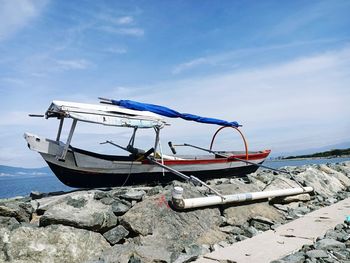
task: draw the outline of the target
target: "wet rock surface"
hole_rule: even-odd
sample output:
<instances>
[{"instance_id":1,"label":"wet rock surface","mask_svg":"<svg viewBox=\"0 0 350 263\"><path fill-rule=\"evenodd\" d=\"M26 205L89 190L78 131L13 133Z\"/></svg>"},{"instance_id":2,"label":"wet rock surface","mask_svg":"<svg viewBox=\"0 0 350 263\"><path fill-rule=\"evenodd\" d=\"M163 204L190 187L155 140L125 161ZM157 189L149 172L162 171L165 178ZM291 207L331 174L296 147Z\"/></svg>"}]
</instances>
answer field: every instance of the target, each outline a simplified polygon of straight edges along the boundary
<instances>
[{"instance_id":1,"label":"wet rock surface","mask_svg":"<svg viewBox=\"0 0 350 263\"><path fill-rule=\"evenodd\" d=\"M166 186L142 187L130 187L74 191L65 193L46 193L32 192L30 197L0 200L0 262L158 262L192 262L202 255L229 245L246 239L295 219L321 207L328 206L350 196L350 162L337 164L300 166L284 168L291 174L279 174L266 170L260 170L244 179L226 178L207 181L210 185L223 194L264 191L311 185L315 189L314 193L250 202L182 211L176 210L171 204L171 192L174 185L184 187L184 197L198 197L208 194L208 189L201 187L193 187L186 183L176 181ZM349 223L345 222L328 231L324 237L320 237L313 245L305 246L299 251L275 262L350 262L350 236Z\"/></svg>"}]
</instances>

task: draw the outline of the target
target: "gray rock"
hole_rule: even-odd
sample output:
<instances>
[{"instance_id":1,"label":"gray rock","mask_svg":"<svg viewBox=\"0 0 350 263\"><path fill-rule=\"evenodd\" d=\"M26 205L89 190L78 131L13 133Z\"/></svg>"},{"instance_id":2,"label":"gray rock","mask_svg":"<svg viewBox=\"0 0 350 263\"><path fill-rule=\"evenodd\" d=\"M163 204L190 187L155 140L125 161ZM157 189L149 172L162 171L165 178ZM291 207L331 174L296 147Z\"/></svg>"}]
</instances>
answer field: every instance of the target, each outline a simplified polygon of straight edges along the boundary
<instances>
[{"instance_id":1,"label":"gray rock","mask_svg":"<svg viewBox=\"0 0 350 263\"><path fill-rule=\"evenodd\" d=\"M334 239L341 242L348 241L346 240L350 239L350 235L343 230L339 231L332 230L328 230L325 235L326 238Z\"/></svg>"},{"instance_id":2,"label":"gray rock","mask_svg":"<svg viewBox=\"0 0 350 263\"><path fill-rule=\"evenodd\" d=\"M337 224L334 229L337 231L339 231L347 227L345 224Z\"/></svg>"},{"instance_id":3,"label":"gray rock","mask_svg":"<svg viewBox=\"0 0 350 263\"><path fill-rule=\"evenodd\" d=\"M94 194L93 198L96 200L100 200L104 198L110 197L110 194L108 192L102 191L96 191Z\"/></svg>"},{"instance_id":4,"label":"gray rock","mask_svg":"<svg viewBox=\"0 0 350 263\"><path fill-rule=\"evenodd\" d=\"M250 221L250 225L257 229L262 231L266 231L270 229L273 224L274 226L274 222L271 220L267 218L259 216L254 216L256 217L252 217L252 219Z\"/></svg>"},{"instance_id":5,"label":"gray rock","mask_svg":"<svg viewBox=\"0 0 350 263\"><path fill-rule=\"evenodd\" d=\"M99 200L102 204L107 205L112 205L115 201L115 199L110 197L104 197Z\"/></svg>"},{"instance_id":6,"label":"gray rock","mask_svg":"<svg viewBox=\"0 0 350 263\"><path fill-rule=\"evenodd\" d=\"M329 198L327 198L326 201L327 202L330 204L333 204L337 202L338 201L337 198L331 197Z\"/></svg>"},{"instance_id":7,"label":"gray rock","mask_svg":"<svg viewBox=\"0 0 350 263\"><path fill-rule=\"evenodd\" d=\"M77 193L73 196L65 198L48 209L40 219L40 226L46 226L54 224L59 224L101 232L104 232L112 228L117 225L117 218L112 211L110 207L103 204L93 198L93 192L87 192L83 193Z\"/></svg>"},{"instance_id":8,"label":"gray rock","mask_svg":"<svg viewBox=\"0 0 350 263\"><path fill-rule=\"evenodd\" d=\"M332 174L328 173L319 168L309 166L305 171L294 176L300 180L298 181L303 181L307 182L307 185L313 187L314 191L318 193L322 193L322 196L327 197L331 197L335 195L339 192L345 189L344 182L350 179L343 175L339 175L338 173L336 177Z\"/></svg>"},{"instance_id":9,"label":"gray rock","mask_svg":"<svg viewBox=\"0 0 350 263\"><path fill-rule=\"evenodd\" d=\"M109 247L109 245L105 239L100 234L80 229L60 225L58 226L51 226L43 228L20 227L9 233L7 245L4 252L7 256L10 262L79 262L84 262L99 255L103 250Z\"/></svg>"},{"instance_id":10,"label":"gray rock","mask_svg":"<svg viewBox=\"0 0 350 263\"><path fill-rule=\"evenodd\" d=\"M251 226L258 230L265 231L269 230L271 229L271 225L269 224L263 223L258 221L252 220L251 219L250 224Z\"/></svg>"},{"instance_id":11,"label":"gray rock","mask_svg":"<svg viewBox=\"0 0 350 263\"><path fill-rule=\"evenodd\" d=\"M275 224L274 223L274 221L268 218L260 216L256 216L252 217L252 220L266 224L271 225Z\"/></svg>"},{"instance_id":12,"label":"gray rock","mask_svg":"<svg viewBox=\"0 0 350 263\"><path fill-rule=\"evenodd\" d=\"M171 262L172 253L168 251L162 247L151 245L140 246L129 243L131 244L122 245L118 244L109 249L105 250L102 254L92 262L97 262L95 261L100 260L104 263L113 263L146 262L154 263L163 262Z\"/></svg>"},{"instance_id":13,"label":"gray rock","mask_svg":"<svg viewBox=\"0 0 350 263\"><path fill-rule=\"evenodd\" d=\"M33 200L38 199L40 199L46 196L46 195L47 194L36 191L31 191L30 196Z\"/></svg>"},{"instance_id":14,"label":"gray rock","mask_svg":"<svg viewBox=\"0 0 350 263\"><path fill-rule=\"evenodd\" d=\"M181 253L178 257L174 262L175 263L184 263L191 262L197 259L199 256L210 252L209 248L195 244L193 244L188 247L185 248L185 253Z\"/></svg>"},{"instance_id":15,"label":"gray rock","mask_svg":"<svg viewBox=\"0 0 350 263\"><path fill-rule=\"evenodd\" d=\"M287 206L280 204L278 204L274 203L273 206L274 207L284 212L288 212L288 210L289 210Z\"/></svg>"},{"instance_id":16,"label":"gray rock","mask_svg":"<svg viewBox=\"0 0 350 263\"><path fill-rule=\"evenodd\" d=\"M244 236L248 237L249 238L250 238L258 234L260 232L257 229L251 226L248 227L243 229L244 233Z\"/></svg>"},{"instance_id":17,"label":"gray rock","mask_svg":"<svg viewBox=\"0 0 350 263\"><path fill-rule=\"evenodd\" d=\"M126 237L129 233L130 232L123 227L124 226L119 225L116 227L111 229L103 234L103 235L110 244L113 245L117 244L119 241Z\"/></svg>"},{"instance_id":18,"label":"gray rock","mask_svg":"<svg viewBox=\"0 0 350 263\"><path fill-rule=\"evenodd\" d=\"M168 202L171 193L170 189L163 192L167 195L161 194L149 197L142 202L138 203L125 214L120 217L120 224L133 233L140 236L140 244L145 245L150 244L168 249L171 251L181 252L186 247L194 243L199 244L212 244L225 239L227 235L219 230L219 226L221 222L221 216L218 208L211 208L199 209L185 212L175 211L169 207ZM184 186L187 193L189 186Z\"/></svg>"},{"instance_id":19,"label":"gray rock","mask_svg":"<svg viewBox=\"0 0 350 263\"><path fill-rule=\"evenodd\" d=\"M307 257L312 258L327 258L328 256L328 254L323 250L319 250L315 249L317 250L311 250L306 252Z\"/></svg>"},{"instance_id":20,"label":"gray rock","mask_svg":"<svg viewBox=\"0 0 350 263\"><path fill-rule=\"evenodd\" d=\"M221 230L219 231L221 231L228 234L239 235L244 233L244 232L240 227L228 225L228 226L218 228Z\"/></svg>"},{"instance_id":21,"label":"gray rock","mask_svg":"<svg viewBox=\"0 0 350 263\"><path fill-rule=\"evenodd\" d=\"M152 196L157 194L162 193L163 189L164 190L162 186L156 186L152 188L147 192L148 197L149 196Z\"/></svg>"},{"instance_id":22,"label":"gray rock","mask_svg":"<svg viewBox=\"0 0 350 263\"><path fill-rule=\"evenodd\" d=\"M334 249L345 249L346 247L346 245L345 244L340 242L333 239L326 238L321 240L320 240L315 243L316 250L317 249L331 250Z\"/></svg>"},{"instance_id":23,"label":"gray rock","mask_svg":"<svg viewBox=\"0 0 350 263\"><path fill-rule=\"evenodd\" d=\"M34 200L36 203L36 212L41 215L45 213L45 211L46 211L51 208L62 203L64 203L71 198L79 198L80 196L84 196L84 193L87 193L92 194L91 190L86 192L80 191L76 191L78 192L64 193L60 195L55 195L51 196L49 192L48 197L47 197L40 199Z\"/></svg>"},{"instance_id":24,"label":"gray rock","mask_svg":"<svg viewBox=\"0 0 350 263\"><path fill-rule=\"evenodd\" d=\"M198 256L203 254L209 252L208 248L205 248L203 245L193 244L185 248L186 255L187 254L197 255Z\"/></svg>"},{"instance_id":25,"label":"gray rock","mask_svg":"<svg viewBox=\"0 0 350 263\"><path fill-rule=\"evenodd\" d=\"M15 201L4 202L0 202L0 216L8 217L12 217L16 218L17 221L22 222L28 222L31 220L31 216L33 211L33 208L30 202L26 202L14 200Z\"/></svg>"},{"instance_id":26,"label":"gray rock","mask_svg":"<svg viewBox=\"0 0 350 263\"><path fill-rule=\"evenodd\" d=\"M282 220L283 216L280 212L271 206L266 202L260 201L262 202L247 203L225 206L224 209L224 215L227 219L227 223L231 225L241 225L254 217L258 216L262 217L267 218L273 221L278 222ZM235 184L225 185L220 185L215 188L222 194L227 194L259 191L260 190L253 185L245 184L239 181L236 181Z\"/></svg>"},{"instance_id":27,"label":"gray rock","mask_svg":"<svg viewBox=\"0 0 350 263\"><path fill-rule=\"evenodd\" d=\"M307 207L303 206L301 207L297 207L297 208L293 210L293 213L299 216L304 215L310 212L311 210Z\"/></svg>"},{"instance_id":28,"label":"gray rock","mask_svg":"<svg viewBox=\"0 0 350 263\"><path fill-rule=\"evenodd\" d=\"M238 235L237 234L236 239L239 243L239 241L243 241L243 240L247 239L247 237L243 235Z\"/></svg>"},{"instance_id":29,"label":"gray rock","mask_svg":"<svg viewBox=\"0 0 350 263\"><path fill-rule=\"evenodd\" d=\"M0 225L0 262L5 262L10 260L9 256L7 252L8 245L9 241L10 229L9 229L5 227L1 227Z\"/></svg>"},{"instance_id":30,"label":"gray rock","mask_svg":"<svg viewBox=\"0 0 350 263\"><path fill-rule=\"evenodd\" d=\"M316 198L317 201L320 202L324 201L324 197L320 195L317 195Z\"/></svg>"},{"instance_id":31,"label":"gray rock","mask_svg":"<svg viewBox=\"0 0 350 263\"><path fill-rule=\"evenodd\" d=\"M141 201L143 197L146 193L145 191L141 190L131 190L133 189L129 190L125 193L119 196L121 197L121 198L132 201L132 200L137 201Z\"/></svg>"},{"instance_id":32,"label":"gray rock","mask_svg":"<svg viewBox=\"0 0 350 263\"><path fill-rule=\"evenodd\" d=\"M283 258L281 262L286 263L303 263L305 259L304 253L300 252L295 252L297 253L294 253Z\"/></svg>"},{"instance_id":33,"label":"gray rock","mask_svg":"<svg viewBox=\"0 0 350 263\"><path fill-rule=\"evenodd\" d=\"M337 259L341 260L350 259L350 253L349 249L345 249L347 250L333 251L332 252L332 253Z\"/></svg>"},{"instance_id":34,"label":"gray rock","mask_svg":"<svg viewBox=\"0 0 350 263\"><path fill-rule=\"evenodd\" d=\"M192 262L197 259L198 259L199 256L197 255L186 254L182 253L173 263L187 263Z\"/></svg>"},{"instance_id":35,"label":"gray rock","mask_svg":"<svg viewBox=\"0 0 350 263\"><path fill-rule=\"evenodd\" d=\"M128 202L124 200L114 199L115 200L112 204L112 206L111 208L114 214L118 216L125 214L131 207L131 204Z\"/></svg>"},{"instance_id":36,"label":"gray rock","mask_svg":"<svg viewBox=\"0 0 350 263\"><path fill-rule=\"evenodd\" d=\"M10 217L6 217L0 216L0 227L2 228L6 228L10 230L12 230L17 228L21 225L20 224L15 218Z\"/></svg>"},{"instance_id":37,"label":"gray rock","mask_svg":"<svg viewBox=\"0 0 350 263\"><path fill-rule=\"evenodd\" d=\"M310 201L311 199L310 195L307 192L306 194L302 194L290 196L275 198L272 200L270 201L274 203L287 204L293 202L300 202L298 201L305 202Z\"/></svg>"},{"instance_id":38,"label":"gray rock","mask_svg":"<svg viewBox=\"0 0 350 263\"><path fill-rule=\"evenodd\" d=\"M66 200L66 204L75 208L81 208L85 207L86 203L87 205L87 201L84 197L74 198L73 198L69 196Z\"/></svg>"},{"instance_id":39,"label":"gray rock","mask_svg":"<svg viewBox=\"0 0 350 263\"><path fill-rule=\"evenodd\" d=\"M142 260L138 257L134 255L133 255L129 258L128 263L142 263Z\"/></svg>"}]
</instances>

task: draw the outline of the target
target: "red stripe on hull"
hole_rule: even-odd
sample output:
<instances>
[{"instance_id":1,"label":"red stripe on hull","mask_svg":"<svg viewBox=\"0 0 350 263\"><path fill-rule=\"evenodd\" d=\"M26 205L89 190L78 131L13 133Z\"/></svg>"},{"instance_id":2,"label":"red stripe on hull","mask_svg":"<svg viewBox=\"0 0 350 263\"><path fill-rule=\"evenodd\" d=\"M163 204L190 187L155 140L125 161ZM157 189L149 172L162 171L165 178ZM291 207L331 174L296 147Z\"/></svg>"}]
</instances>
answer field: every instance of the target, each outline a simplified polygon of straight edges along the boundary
<instances>
[{"instance_id":1,"label":"red stripe on hull","mask_svg":"<svg viewBox=\"0 0 350 263\"><path fill-rule=\"evenodd\" d=\"M238 155L233 155L227 158L204 159L200 159L196 160L192 159L188 160L189 159L181 160L164 160L164 164L168 166L177 165L186 165L207 164L223 163L232 162L237 162L239 161L233 158L237 158L245 160L246 160L246 155L244 154L240 154ZM271 150L265 150L260 152L254 153L252 153L248 155L249 159L248 160L250 161L264 159L270 154ZM144 160L143 163L148 164L149 164L149 160Z\"/></svg>"}]
</instances>

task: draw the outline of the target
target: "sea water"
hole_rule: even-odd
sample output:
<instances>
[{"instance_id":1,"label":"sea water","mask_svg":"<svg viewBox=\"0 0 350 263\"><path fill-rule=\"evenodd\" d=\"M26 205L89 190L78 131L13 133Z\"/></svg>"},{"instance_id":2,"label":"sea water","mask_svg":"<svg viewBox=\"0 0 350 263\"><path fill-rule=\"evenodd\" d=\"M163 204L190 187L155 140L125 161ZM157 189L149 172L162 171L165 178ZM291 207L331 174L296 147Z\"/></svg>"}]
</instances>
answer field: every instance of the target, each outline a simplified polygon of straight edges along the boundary
<instances>
[{"instance_id":1,"label":"sea water","mask_svg":"<svg viewBox=\"0 0 350 263\"><path fill-rule=\"evenodd\" d=\"M6 198L18 196L28 196L31 191L37 191L47 193L47 192L66 191L74 190L74 188L69 187L60 182L52 172L48 168L32 169L23 171L23 168L13 168L9 171L0 171L0 198ZM337 163L346 161L350 161L350 158L322 158L318 159L301 159L279 160L268 160L264 162L264 165L274 168L279 168L285 166L298 166L310 164L314 164Z\"/></svg>"}]
</instances>

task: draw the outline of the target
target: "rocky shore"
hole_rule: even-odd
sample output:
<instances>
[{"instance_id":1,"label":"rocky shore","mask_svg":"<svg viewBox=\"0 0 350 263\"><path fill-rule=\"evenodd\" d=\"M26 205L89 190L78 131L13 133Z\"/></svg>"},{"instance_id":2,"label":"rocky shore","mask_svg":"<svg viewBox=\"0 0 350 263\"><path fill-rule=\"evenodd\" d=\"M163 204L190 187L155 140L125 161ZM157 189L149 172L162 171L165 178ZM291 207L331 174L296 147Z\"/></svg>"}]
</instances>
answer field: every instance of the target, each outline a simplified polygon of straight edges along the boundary
<instances>
[{"instance_id":1,"label":"rocky shore","mask_svg":"<svg viewBox=\"0 0 350 263\"><path fill-rule=\"evenodd\" d=\"M89 189L63 193L52 193L46 194L33 192L29 197L0 200L0 262L168 262L190 262L209 252L252 237L260 232L268 230L295 219L316 209L327 206L350 196L350 162L336 164L303 166L299 167L287 167L295 179L304 186L314 187L314 193L236 205L219 206L187 211L176 211L169 202L174 184L182 186L186 197L202 196L208 192L205 188L192 186L175 180L171 185L163 186L129 188ZM305 247L300 251L275 262L336 262L350 260L350 236L349 225L345 223L329 231L312 246ZM297 183L290 179L290 175L280 174L266 170L260 170L244 179L218 179L207 182L222 194L259 191L297 187Z\"/></svg>"}]
</instances>

